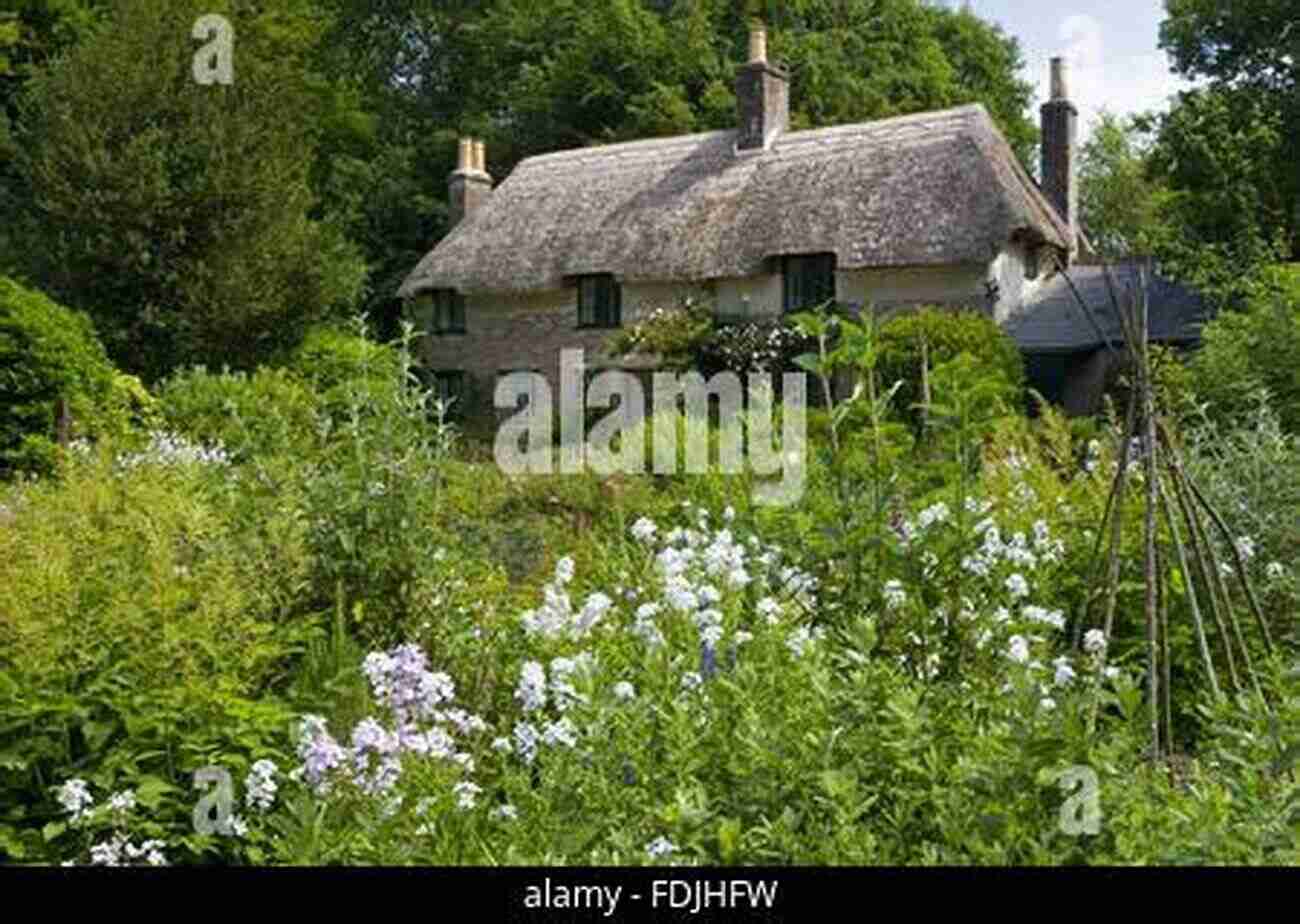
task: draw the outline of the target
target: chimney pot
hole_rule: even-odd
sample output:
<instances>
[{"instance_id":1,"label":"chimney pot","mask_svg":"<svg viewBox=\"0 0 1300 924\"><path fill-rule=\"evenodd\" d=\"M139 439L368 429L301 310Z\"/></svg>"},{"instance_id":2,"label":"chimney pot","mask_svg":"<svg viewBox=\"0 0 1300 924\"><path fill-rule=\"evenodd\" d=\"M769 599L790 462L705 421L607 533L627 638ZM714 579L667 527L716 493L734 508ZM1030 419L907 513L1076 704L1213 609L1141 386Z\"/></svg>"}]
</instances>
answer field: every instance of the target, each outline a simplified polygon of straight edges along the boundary
<instances>
[{"instance_id":1,"label":"chimney pot","mask_svg":"<svg viewBox=\"0 0 1300 924\"><path fill-rule=\"evenodd\" d=\"M1051 97L1041 108L1041 127L1042 143L1041 158L1042 190L1047 199L1052 203L1067 226L1069 238L1068 246L1071 263L1077 253L1078 245L1078 111L1068 97L1067 70L1064 58L1056 57L1051 59Z\"/></svg>"},{"instance_id":2,"label":"chimney pot","mask_svg":"<svg viewBox=\"0 0 1300 924\"><path fill-rule=\"evenodd\" d=\"M750 61L737 67L735 90L737 103L738 131L736 145L736 152L756 151L765 149L789 127L789 76L787 71L767 61L766 30L760 25L755 25L750 32L749 41Z\"/></svg>"},{"instance_id":3,"label":"chimney pot","mask_svg":"<svg viewBox=\"0 0 1300 924\"><path fill-rule=\"evenodd\" d=\"M1050 83L1052 100L1065 100L1069 99L1068 84L1068 65L1065 59L1060 57L1053 57L1051 61L1051 78Z\"/></svg>"},{"instance_id":4,"label":"chimney pot","mask_svg":"<svg viewBox=\"0 0 1300 924\"><path fill-rule=\"evenodd\" d=\"M483 142L479 139L467 137L459 139L457 169L450 175L448 188L450 221L453 228L487 202L492 193L492 181L485 169L485 156Z\"/></svg>"}]
</instances>

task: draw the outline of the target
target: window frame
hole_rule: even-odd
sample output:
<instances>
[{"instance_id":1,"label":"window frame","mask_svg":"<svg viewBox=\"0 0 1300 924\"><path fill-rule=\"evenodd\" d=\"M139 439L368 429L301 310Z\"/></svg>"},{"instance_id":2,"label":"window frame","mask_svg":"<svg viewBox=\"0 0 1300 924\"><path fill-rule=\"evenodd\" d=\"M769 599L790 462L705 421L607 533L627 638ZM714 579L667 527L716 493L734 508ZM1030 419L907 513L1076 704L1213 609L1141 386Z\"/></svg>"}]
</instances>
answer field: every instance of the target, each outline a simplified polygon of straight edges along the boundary
<instances>
[{"instance_id":1,"label":"window frame","mask_svg":"<svg viewBox=\"0 0 1300 924\"><path fill-rule=\"evenodd\" d=\"M622 287L612 274L588 274L576 277L577 299L577 329L617 329L622 327ZM589 304L589 300L594 300L595 304Z\"/></svg>"},{"instance_id":2,"label":"window frame","mask_svg":"<svg viewBox=\"0 0 1300 924\"><path fill-rule=\"evenodd\" d=\"M837 298L836 274L837 262L834 252L815 253L783 255L780 259L780 268L782 279L782 314L798 313ZM817 285L809 285L809 278L819 279ZM820 290L811 295L806 291L814 288Z\"/></svg>"},{"instance_id":3,"label":"window frame","mask_svg":"<svg viewBox=\"0 0 1300 924\"><path fill-rule=\"evenodd\" d=\"M429 293L431 299L429 331L432 335L437 336L465 334L467 330L466 325L465 296L454 289L433 289Z\"/></svg>"}]
</instances>

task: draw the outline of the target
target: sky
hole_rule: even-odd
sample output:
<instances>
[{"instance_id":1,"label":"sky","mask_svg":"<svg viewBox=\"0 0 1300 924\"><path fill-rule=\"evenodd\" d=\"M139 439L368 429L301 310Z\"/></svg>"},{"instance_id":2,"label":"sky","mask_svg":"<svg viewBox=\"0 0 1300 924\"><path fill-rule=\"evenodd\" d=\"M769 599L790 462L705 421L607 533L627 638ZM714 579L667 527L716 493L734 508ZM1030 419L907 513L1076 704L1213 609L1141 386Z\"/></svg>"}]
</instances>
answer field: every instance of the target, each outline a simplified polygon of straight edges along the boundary
<instances>
[{"instance_id":1,"label":"sky","mask_svg":"<svg viewBox=\"0 0 1300 924\"><path fill-rule=\"evenodd\" d=\"M1166 108L1166 97L1193 85L1171 74L1167 55L1158 47L1158 30L1165 13L1163 0L969 0L972 11L983 19L994 22L1019 40L1026 63L1024 78L1037 89L1035 108L1048 97L1049 58L1063 55L1069 62L1069 93L1079 110L1081 135L1085 138L1103 107L1117 114ZM966 0L948 0L949 5L960 6Z\"/></svg>"}]
</instances>

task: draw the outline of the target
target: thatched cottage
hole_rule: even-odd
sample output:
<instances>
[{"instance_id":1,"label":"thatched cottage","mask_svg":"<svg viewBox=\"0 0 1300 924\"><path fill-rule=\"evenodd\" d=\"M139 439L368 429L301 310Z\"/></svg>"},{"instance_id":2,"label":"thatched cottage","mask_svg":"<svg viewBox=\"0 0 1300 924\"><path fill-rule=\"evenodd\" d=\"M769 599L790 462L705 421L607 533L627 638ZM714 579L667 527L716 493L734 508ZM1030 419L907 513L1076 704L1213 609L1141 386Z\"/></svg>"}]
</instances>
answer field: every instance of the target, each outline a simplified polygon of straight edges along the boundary
<instances>
[{"instance_id":1,"label":"thatched cottage","mask_svg":"<svg viewBox=\"0 0 1300 924\"><path fill-rule=\"evenodd\" d=\"M765 34L756 29L736 78L737 126L731 130L570 150L526 159L496 188L486 171L482 142L463 140L449 189L455 227L413 270L400 289L427 332L424 359L448 390L489 408L496 377L516 370L542 370L556 387L561 348L585 348L589 365L619 366L601 359L612 328L632 322L644 311L703 291L726 315L774 316L830 297L887 311L923 303L987 311L1018 340L1027 356L1032 383L1076 413L1093 409L1108 365L1103 344L1115 331L1098 330L1079 310L1057 268L1062 263L1098 313L1109 304L1099 266L1083 266L1089 249L1077 221L1077 110L1068 97L1064 62L1052 60L1051 99L1042 106L1041 186L1024 169L981 104L814 130L788 132L789 74L767 59ZM1172 339L1191 337L1199 303L1180 290L1165 285L1153 310Z\"/></svg>"}]
</instances>

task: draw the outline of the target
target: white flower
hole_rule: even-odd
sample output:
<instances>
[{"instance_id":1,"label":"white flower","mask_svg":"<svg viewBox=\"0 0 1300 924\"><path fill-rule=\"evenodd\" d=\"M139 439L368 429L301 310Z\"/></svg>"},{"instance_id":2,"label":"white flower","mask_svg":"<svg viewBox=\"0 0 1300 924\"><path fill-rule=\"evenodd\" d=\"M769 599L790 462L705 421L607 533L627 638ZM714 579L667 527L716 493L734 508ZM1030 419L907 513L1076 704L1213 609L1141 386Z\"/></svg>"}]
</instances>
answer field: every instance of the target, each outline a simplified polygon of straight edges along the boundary
<instances>
[{"instance_id":1,"label":"white flower","mask_svg":"<svg viewBox=\"0 0 1300 924\"><path fill-rule=\"evenodd\" d=\"M684 674L681 679L681 686L686 691L691 691L697 689L703 685L703 677L697 672L692 671Z\"/></svg>"},{"instance_id":2,"label":"white flower","mask_svg":"<svg viewBox=\"0 0 1300 924\"><path fill-rule=\"evenodd\" d=\"M546 680L545 671L542 665L535 661L529 661L522 666L519 685L514 696L522 703L524 711L529 712L542 708L545 704L546 698Z\"/></svg>"},{"instance_id":3,"label":"white flower","mask_svg":"<svg viewBox=\"0 0 1300 924\"><path fill-rule=\"evenodd\" d=\"M1236 543L1237 549L1243 560L1249 560L1255 555L1255 545L1253 539L1246 536L1242 536L1237 539Z\"/></svg>"},{"instance_id":4,"label":"white flower","mask_svg":"<svg viewBox=\"0 0 1300 924\"><path fill-rule=\"evenodd\" d=\"M493 816L504 820L513 820L517 818L518 814L517 809L512 805L507 803L496 807L493 811Z\"/></svg>"},{"instance_id":5,"label":"white flower","mask_svg":"<svg viewBox=\"0 0 1300 924\"><path fill-rule=\"evenodd\" d=\"M555 722L549 723L543 730L542 737L543 743L549 746L560 744L570 747L575 747L577 742L577 731L567 718L563 718Z\"/></svg>"},{"instance_id":6,"label":"white flower","mask_svg":"<svg viewBox=\"0 0 1300 924\"><path fill-rule=\"evenodd\" d=\"M778 620L778 615L780 611L780 606L775 599L768 597L764 597L757 602L756 607L757 611L760 615L764 616L769 625L775 625Z\"/></svg>"},{"instance_id":7,"label":"white flower","mask_svg":"<svg viewBox=\"0 0 1300 924\"><path fill-rule=\"evenodd\" d=\"M93 804L93 798L89 792L87 784L83 779L75 778L68 781L57 791L57 799L67 812L71 814L74 822L79 820L85 814L85 810Z\"/></svg>"},{"instance_id":8,"label":"white flower","mask_svg":"<svg viewBox=\"0 0 1300 924\"><path fill-rule=\"evenodd\" d=\"M1029 587L1027 581L1020 573L1014 573L1007 578L1004 586L1014 599L1022 598L1029 595Z\"/></svg>"},{"instance_id":9,"label":"white flower","mask_svg":"<svg viewBox=\"0 0 1300 924\"><path fill-rule=\"evenodd\" d=\"M1063 656L1056 659L1054 663L1056 670L1054 680L1057 686L1064 687L1069 685L1076 677L1076 673L1066 657Z\"/></svg>"},{"instance_id":10,"label":"white flower","mask_svg":"<svg viewBox=\"0 0 1300 924\"><path fill-rule=\"evenodd\" d=\"M1029 647L1027 639L1019 635L1014 635L1010 640L1008 655L1012 660L1025 665L1029 660Z\"/></svg>"},{"instance_id":11,"label":"white flower","mask_svg":"<svg viewBox=\"0 0 1300 924\"><path fill-rule=\"evenodd\" d=\"M127 812L133 809L136 805L136 801L134 793L130 791L123 791L113 794L110 798L108 803L111 810L117 812Z\"/></svg>"},{"instance_id":12,"label":"white flower","mask_svg":"<svg viewBox=\"0 0 1300 924\"><path fill-rule=\"evenodd\" d=\"M492 742L491 747L498 752L508 754L513 752L513 746L511 740L506 737L497 737Z\"/></svg>"},{"instance_id":13,"label":"white flower","mask_svg":"<svg viewBox=\"0 0 1300 924\"><path fill-rule=\"evenodd\" d=\"M616 698L622 701L627 701L635 698L635 688L630 682L624 681L620 681L613 686L613 693Z\"/></svg>"},{"instance_id":14,"label":"white flower","mask_svg":"<svg viewBox=\"0 0 1300 924\"><path fill-rule=\"evenodd\" d=\"M730 523L735 517L735 511L733 507L729 506L724 509L722 516L723 520Z\"/></svg>"},{"instance_id":15,"label":"white flower","mask_svg":"<svg viewBox=\"0 0 1300 924\"><path fill-rule=\"evenodd\" d=\"M1084 636L1083 643L1084 650L1090 653L1094 654L1105 648L1107 643L1104 632L1100 629L1093 629L1087 631Z\"/></svg>"},{"instance_id":16,"label":"white flower","mask_svg":"<svg viewBox=\"0 0 1300 924\"><path fill-rule=\"evenodd\" d=\"M900 580L890 580L884 585L883 592L887 608L893 610L898 608L906 601L906 594Z\"/></svg>"},{"instance_id":17,"label":"white flower","mask_svg":"<svg viewBox=\"0 0 1300 924\"><path fill-rule=\"evenodd\" d=\"M473 809L476 803L475 800L476 796L482 792L481 788L472 782L466 781L462 781L457 783L452 787L454 796L456 794L458 808L465 810Z\"/></svg>"},{"instance_id":18,"label":"white flower","mask_svg":"<svg viewBox=\"0 0 1300 924\"><path fill-rule=\"evenodd\" d=\"M641 516L632 526L630 531L632 536L639 541L646 543L652 542L655 537L657 531L657 527L655 523L647 518Z\"/></svg>"},{"instance_id":19,"label":"white flower","mask_svg":"<svg viewBox=\"0 0 1300 924\"><path fill-rule=\"evenodd\" d=\"M1265 571L1268 578L1273 579L1281 579L1285 573L1285 567L1279 562L1274 561L1269 563L1266 567Z\"/></svg>"},{"instance_id":20,"label":"white flower","mask_svg":"<svg viewBox=\"0 0 1300 924\"><path fill-rule=\"evenodd\" d=\"M1040 702L1040 707L1046 711L1053 711L1056 707L1056 701L1050 697L1043 697Z\"/></svg>"},{"instance_id":21,"label":"white flower","mask_svg":"<svg viewBox=\"0 0 1300 924\"><path fill-rule=\"evenodd\" d=\"M570 557L566 556L556 562L555 578L556 584L563 585L568 583L573 579L575 572L574 560Z\"/></svg>"},{"instance_id":22,"label":"white flower","mask_svg":"<svg viewBox=\"0 0 1300 924\"><path fill-rule=\"evenodd\" d=\"M677 851L677 846L663 836L659 836L647 845L646 850L647 854L652 858L656 858L669 855Z\"/></svg>"},{"instance_id":23,"label":"white flower","mask_svg":"<svg viewBox=\"0 0 1300 924\"><path fill-rule=\"evenodd\" d=\"M949 517L949 509L945 503L939 502L921 511L917 518L917 523L920 529L924 530L934 523L941 523L946 522Z\"/></svg>"}]
</instances>

